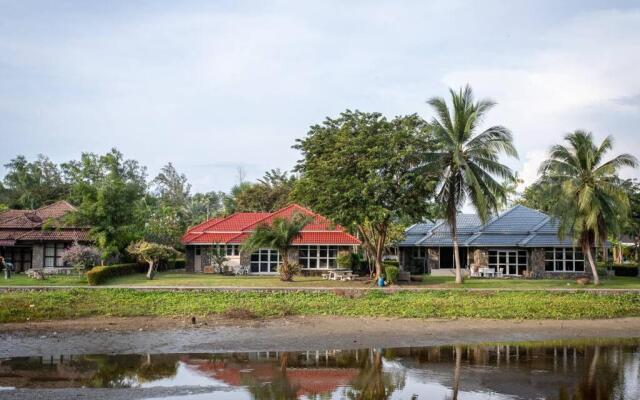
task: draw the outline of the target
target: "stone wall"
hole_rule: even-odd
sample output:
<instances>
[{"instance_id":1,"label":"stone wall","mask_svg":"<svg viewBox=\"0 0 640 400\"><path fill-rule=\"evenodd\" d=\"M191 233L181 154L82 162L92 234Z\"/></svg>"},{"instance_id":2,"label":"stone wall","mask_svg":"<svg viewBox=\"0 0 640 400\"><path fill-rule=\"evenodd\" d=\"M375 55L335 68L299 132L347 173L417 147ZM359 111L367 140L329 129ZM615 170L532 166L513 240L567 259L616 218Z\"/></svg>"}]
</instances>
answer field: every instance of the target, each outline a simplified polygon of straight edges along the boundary
<instances>
[{"instance_id":1,"label":"stone wall","mask_svg":"<svg viewBox=\"0 0 640 400\"><path fill-rule=\"evenodd\" d=\"M484 248L478 248L473 250L473 256L472 261L475 266L482 267L488 267L488 250Z\"/></svg>"},{"instance_id":2,"label":"stone wall","mask_svg":"<svg viewBox=\"0 0 640 400\"><path fill-rule=\"evenodd\" d=\"M37 268L39 269L44 267L44 246L41 244L33 244L32 251L32 268Z\"/></svg>"},{"instance_id":3,"label":"stone wall","mask_svg":"<svg viewBox=\"0 0 640 400\"><path fill-rule=\"evenodd\" d=\"M428 248L427 251L427 265L429 270L438 269L440 268L439 257L439 249L437 248Z\"/></svg>"}]
</instances>

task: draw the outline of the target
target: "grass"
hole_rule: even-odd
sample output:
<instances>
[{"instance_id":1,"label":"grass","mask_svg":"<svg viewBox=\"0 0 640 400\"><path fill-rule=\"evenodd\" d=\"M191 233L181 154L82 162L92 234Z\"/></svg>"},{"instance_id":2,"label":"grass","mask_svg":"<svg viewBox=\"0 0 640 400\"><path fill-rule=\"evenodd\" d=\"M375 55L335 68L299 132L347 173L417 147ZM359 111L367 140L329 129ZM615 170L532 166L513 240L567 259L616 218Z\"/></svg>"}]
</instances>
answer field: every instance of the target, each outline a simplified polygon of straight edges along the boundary
<instances>
[{"instance_id":1,"label":"grass","mask_svg":"<svg viewBox=\"0 0 640 400\"><path fill-rule=\"evenodd\" d=\"M339 288L332 292L231 292L217 291L211 292L159 290L155 291L137 291L126 289L111 289L93 290L78 288L52 291L8 291L0 293L0 323L99 316L139 316L182 317L222 314L244 310L249 315L264 317L291 315L319 315L432 318L550 319L589 319L640 316L640 294L597 294L585 292L571 293L558 293L539 291L472 292L456 290L414 292L410 291L388 292L377 290L365 293L352 293Z\"/></svg>"},{"instance_id":2,"label":"grass","mask_svg":"<svg viewBox=\"0 0 640 400\"><path fill-rule=\"evenodd\" d=\"M277 276L245 276L239 277L208 274L194 274L177 271L160 272L154 280L148 280L144 274L137 274L113 278L105 284L109 285L156 286L226 287L318 287L353 288L371 287L370 282L361 280L352 282L332 281L324 280L319 277L306 277L298 276L294 278L294 282L281 282ZM423 282L413 282L409 284L402 284L401 287L413 287L459 289L467 289L471 288L484 289L573 289L595 288L593 285L579 285L573 280L547 279L482 279L478 278L466 279L462 285L455 285L453 277L439 276L426 276ZM51 285L56 286L64 285L79 286L86 286L86 278L74 276L51 276L42 281L31 279L22 274L14 274L10 280L0 279L0 286L26 286L30 285L41 286ZM632 289L640 289L640 277L612 277L603 279L599 288Z\"/></svg>"}]
</instances>

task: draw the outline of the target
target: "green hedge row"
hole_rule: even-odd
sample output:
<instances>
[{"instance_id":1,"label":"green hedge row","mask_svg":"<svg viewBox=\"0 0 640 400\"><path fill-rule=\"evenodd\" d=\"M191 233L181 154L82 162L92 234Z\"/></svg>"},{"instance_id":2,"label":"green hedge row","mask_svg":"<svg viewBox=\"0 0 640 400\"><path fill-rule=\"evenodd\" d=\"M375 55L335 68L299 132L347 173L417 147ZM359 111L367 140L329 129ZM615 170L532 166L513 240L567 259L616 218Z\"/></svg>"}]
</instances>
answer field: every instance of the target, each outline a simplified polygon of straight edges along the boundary
<instances>
[{"instance_id":1,"label":"green hedge row","mask_svg":"<svg viewBox=\"0 0 640 400\"><path fill-rule=\"evenodd\" d=\"M617 276L622 276L633 277L638 276L639 272L639 267L636 265L614 265L613 268L616 277Z\"/></svg>"},{"instance_id":2,"label":"green hedge row","mask_svg":"<svg viewBox=\"0 0 640 400\"><path fill-rule=\"evenodd\" d=\"M117 264L105 266L97 266L91 269L87 274L88 283L93 286L101 284L114 277L134 274L137 273L145 273L148 268L148 264L131 263L126 264Z\"/></svg>"}]
</instances>

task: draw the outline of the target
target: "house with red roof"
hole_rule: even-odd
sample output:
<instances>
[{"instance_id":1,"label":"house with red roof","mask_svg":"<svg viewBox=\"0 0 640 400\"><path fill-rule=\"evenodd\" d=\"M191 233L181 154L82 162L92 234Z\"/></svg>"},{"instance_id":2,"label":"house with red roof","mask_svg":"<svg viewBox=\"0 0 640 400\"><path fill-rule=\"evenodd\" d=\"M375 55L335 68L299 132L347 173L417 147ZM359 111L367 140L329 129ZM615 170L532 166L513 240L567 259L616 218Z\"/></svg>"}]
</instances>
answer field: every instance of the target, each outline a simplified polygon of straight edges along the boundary
<instances>
[{"instance_id":1,"label":"house with red roof","mask_svg":"<svg viewBox=\"0 0 640 400\"><path fill-rule=\"evenodd\" d=\"M65 225L62 220L62 216L77 209L66 201L59 201L33 210L8 210L0 213L0 256L4 257L7 262L12 263L16 272L26 271L32 268L65 268L61 253L75 242L84 243L91 241L88 227L76 227Z\"/></svg>"},{"instance_id":2,"label":"house with red roof","mask_svg":"<svg viewBox=\"0 0 640 400\"><path fill-rule=\"evenodd\" d=\"M251 253L243 251L242 244L259 225L271 223L275 218L289 218L298 213L310 216L312 220L304 228L301 234L294 242L294 250L288 257L300 265L304 273L320 273L327 270L337 268L337 258L339 253L353 251L361 242L342 227L298 204L292 204L272 213L258 212L239 212L226 217L214 218L190 228L181 239L186 249L186 270L194 272L211 272L211 261L208 254L213 245L223 248L229 260L227 264L234 269L240 266L246 267L251 274L275 274L282 255L273 249L260 249Z\"/></svg>"}]
</instances>

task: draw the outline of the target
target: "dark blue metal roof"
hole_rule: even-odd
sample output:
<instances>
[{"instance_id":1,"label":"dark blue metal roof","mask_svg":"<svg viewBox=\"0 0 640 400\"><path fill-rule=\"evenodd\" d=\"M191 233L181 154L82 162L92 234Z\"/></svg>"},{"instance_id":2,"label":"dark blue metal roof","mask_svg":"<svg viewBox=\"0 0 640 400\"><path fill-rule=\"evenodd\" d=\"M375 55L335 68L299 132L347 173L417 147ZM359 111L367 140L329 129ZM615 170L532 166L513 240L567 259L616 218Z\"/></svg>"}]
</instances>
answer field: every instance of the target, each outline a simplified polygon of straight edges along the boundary
<instances>
[{"instance_id":1,"label":"dark blue metal roof","mask_svg":"<svg viewBox=\"0 0 640 400\"><path fill-rule=\"evenodd\" d=\"M573 246L573 241L571 237L560 240L557 235L558 223L544 213L521 205L516 205L508 210L493 217L486 224L482 224L480 218L474 214L459 214L457 220L458 242L460 246L471 247L485 247L489 246L502 247L562 247ZM443 219L432 222L416 224L406 230L406 237L398 246L422 246L427 247L452 246L452 241L448 224Z\"/></svg>"}]
</instances>

